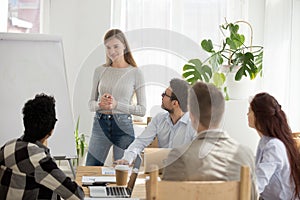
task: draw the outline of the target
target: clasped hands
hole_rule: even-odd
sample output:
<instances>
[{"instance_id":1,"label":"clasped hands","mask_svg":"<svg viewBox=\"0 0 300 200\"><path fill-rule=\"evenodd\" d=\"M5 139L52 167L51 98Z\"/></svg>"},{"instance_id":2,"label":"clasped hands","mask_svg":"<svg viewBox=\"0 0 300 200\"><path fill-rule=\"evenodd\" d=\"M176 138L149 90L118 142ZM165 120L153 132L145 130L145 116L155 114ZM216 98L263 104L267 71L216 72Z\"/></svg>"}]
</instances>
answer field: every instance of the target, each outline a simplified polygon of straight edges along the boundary
<instances>
[{"instance_id":1,"label":"clasped hands","mask_svg":"<svg viewBox=\"0 0 300 200\"><path fill-rule=\"evenodd\" d=\"M118 165L130 165L128 161L124 159L121 159L117 160L113 162L113 166Z\"/></svg>"},{"instance_id":2,"label":"clasped hands","mask_svg":"<svg viewBox=\"0 0 300 200\"><path fill-rule=\"evenodd\" d=\"M98 104L101 109L106 110L111 110L115 109L116 105L117 107L117 102L111 94L105 93L101 96L100 102Z\"/></svg>"}]
</instances>

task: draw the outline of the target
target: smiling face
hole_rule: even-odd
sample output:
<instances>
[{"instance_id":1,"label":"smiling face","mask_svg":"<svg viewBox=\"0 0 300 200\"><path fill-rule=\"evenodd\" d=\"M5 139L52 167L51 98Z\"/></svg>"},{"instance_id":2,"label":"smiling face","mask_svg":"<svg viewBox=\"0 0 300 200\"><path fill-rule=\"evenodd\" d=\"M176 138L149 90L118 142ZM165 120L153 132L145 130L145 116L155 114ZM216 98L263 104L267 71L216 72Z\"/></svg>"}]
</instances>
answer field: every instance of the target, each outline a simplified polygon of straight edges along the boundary
<instances>
[{"instance_id":1,"label":"smiling face","mask_svg":"<svg viewBox=\"0 0 300 200\"><path fill-rule=\"evenodd\" d=\"M254 113L250 106L249 105L248 114L247 112L248 120L248 126L252 128L255 128L255 118Z\"/></svg>"},{"instance_id":2,"label":"smiling face","mask_svg":"<svg viewBox=\"0 0 300 200\"><path fill-rule=\"evenodd\" d=\"M108 57L109 58L110 58L112 62L116 62L118 59L123 58L124 54L125 47L123 43L119 40L116 38L114 37L106 41L105 45L106 47L106 53Z\"/></svg>"}]
</instances>

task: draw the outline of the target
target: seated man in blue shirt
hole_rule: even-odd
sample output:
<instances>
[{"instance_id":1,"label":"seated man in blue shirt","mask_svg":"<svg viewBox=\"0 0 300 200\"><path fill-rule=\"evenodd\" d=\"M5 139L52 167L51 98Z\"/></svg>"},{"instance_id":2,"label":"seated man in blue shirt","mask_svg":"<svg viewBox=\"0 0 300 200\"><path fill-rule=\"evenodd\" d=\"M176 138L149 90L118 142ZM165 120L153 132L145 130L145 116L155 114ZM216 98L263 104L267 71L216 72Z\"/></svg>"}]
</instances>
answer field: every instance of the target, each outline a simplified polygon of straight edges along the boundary
<instances>
[{"instance_id":1,"label":"seated man in blue shirt","mask_svg":"<svg viewBox=\"0 0 300 200\"><path fill-rule=\"evenodd\" d=\"M1 148L0 153L0 200L9 199L17 200L26 199L60 199L60 197L70 200L76 200L85 198L82 188L75 183L60 170L50 155L50 151L45 145L47 138L51 136L56 122L55 102L54 98L43 94L40 95L36 95L34 99L28 101L23 108L23 121L25 129L24 134L21 138L12 140L8 142Z\"/></svg>"},{"instance_id":2,"label":"seated man in blue shirt","mask_svg":"<svg viewBox=\"0 0 300 200\"><path fill-rule=\"evenodd\" d=\"M180 146L193 140L196 134L195 130L193 130L187 109L187 99L189 86L187 82L180 79L175 78L170 81L170 85L162 95L162 102L161 107L168 112L163 112L156 115L151 121L143 133L135 139L129 147L125 151L123 158L114 162L116 164L131 164L138 154L153 141L156 136L158 139L158 144L160 148L172 148Z\"/></svg>"}]
</instances>

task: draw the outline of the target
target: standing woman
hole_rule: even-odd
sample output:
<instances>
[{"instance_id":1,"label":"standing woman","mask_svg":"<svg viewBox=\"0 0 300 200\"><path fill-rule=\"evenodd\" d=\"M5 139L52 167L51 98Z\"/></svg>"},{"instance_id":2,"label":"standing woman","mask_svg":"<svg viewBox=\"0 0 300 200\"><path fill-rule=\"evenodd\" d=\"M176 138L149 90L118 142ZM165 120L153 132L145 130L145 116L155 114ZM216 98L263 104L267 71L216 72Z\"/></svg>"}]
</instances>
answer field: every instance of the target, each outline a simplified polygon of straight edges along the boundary
<instances>
[{"instance_id":1,"label":"standing woman","mask_svg":"<svg viewBox=\"0 0 300 200\"><path fill-rule=\"evenodd\" d=\"M259 198L266 200L284 200L299 199L300 195L300 158L299 151L293 138L292 133L287 121L286 115L281 109L281 107L275 98L267 93L258 93L253 99L250 104L248 115L248 120L249 126L256 129L261 138L258 145L256 156L256 172L258 188L261 197Z\"/></svg>"},{"instance_id":2,"label":"standing woman","mask_svg":"<svg viewBox=\"0 0 300 200\"><path fill-rule=\"evenodd\" d=\"M113 29L108 31L104 37L104 42L106 50L106 64L103 65L96 68L94 74L92 91L89 103L89 109L95 114L92 131L92 135L90 139L89 148L87 156L86 165L91 166L103 166L111 146L113 145L113 159L116 160L121 159L123 155L123 150L127 148L132 142L135 139L131 115L144 116L146 109L145 84L143 75L141 71L137 66L133 58L129 48L128 43L123 32L117 29ZM136 94L137 102L136 106L132 104L132 98L135 93Z\"/></svg>"}]
</instances>

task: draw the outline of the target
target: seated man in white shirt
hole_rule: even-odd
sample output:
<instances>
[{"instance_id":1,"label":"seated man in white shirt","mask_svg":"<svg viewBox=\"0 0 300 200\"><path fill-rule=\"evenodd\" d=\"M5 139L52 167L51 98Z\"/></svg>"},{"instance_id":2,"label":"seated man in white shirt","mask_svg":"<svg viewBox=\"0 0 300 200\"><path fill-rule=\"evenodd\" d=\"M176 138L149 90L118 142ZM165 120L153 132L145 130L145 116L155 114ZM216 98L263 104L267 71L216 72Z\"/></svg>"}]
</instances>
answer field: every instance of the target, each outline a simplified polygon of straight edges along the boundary
<instances>
[{"instance_id":1,"label":"seated man in white shirt","mask_svg":"<svg viewBox=\"0 0 300 200\"><path fill-rule=\"evenodd\" d=\"M158 139L158 146L161 148L175 148L192 141L196 135L196 131L192 127L187 110L187 101L189 86L187 82L180 79L175 78L170 81L170 85L162 95L162 103L161 107L168 112L163 112L156 115L151 121L143 133L135 139L129 147L125 151L123 158L114 162L114 164L132 164L133 161L141 151L151 143L156 136Z\"/></svg>"}]
</instances>

